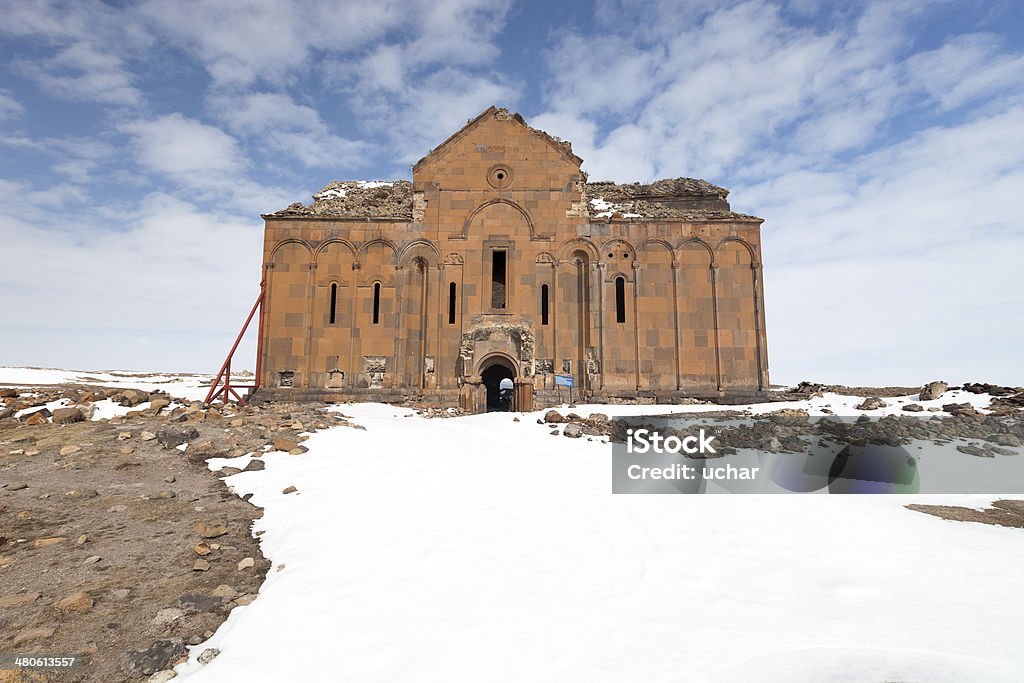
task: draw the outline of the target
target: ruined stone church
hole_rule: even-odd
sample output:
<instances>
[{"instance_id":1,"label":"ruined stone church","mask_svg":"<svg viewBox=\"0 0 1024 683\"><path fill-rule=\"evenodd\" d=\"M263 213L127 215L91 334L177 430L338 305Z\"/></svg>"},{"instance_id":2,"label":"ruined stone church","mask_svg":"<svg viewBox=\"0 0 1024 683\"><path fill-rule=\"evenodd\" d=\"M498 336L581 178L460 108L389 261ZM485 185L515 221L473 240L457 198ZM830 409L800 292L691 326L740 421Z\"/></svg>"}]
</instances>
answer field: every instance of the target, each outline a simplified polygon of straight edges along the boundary
<instances>
[{"instance_id":1,"label":"ruined stone church","mask_svg":"<svg viewBox=\"0 0 1024 683\"><path fill-rule=\"evenodd\" d=\"M762 395L769 385L761 267L760 218L731 211L727 190L702 180L683 178L628 185L589 181L571 144L528 126L521 116L492 106L422 158L412 169L412 181L334 181L313 196L314 201L265 215L264 293L259 354L261 399L394 400L416 397L478 413L494 406L500 379L513 379L515 409L528 410L566 401L565 378L571 377L576 400L592 402L673 402L688 396L728 402L747 401Z\"/></svg>"}]
</instances>

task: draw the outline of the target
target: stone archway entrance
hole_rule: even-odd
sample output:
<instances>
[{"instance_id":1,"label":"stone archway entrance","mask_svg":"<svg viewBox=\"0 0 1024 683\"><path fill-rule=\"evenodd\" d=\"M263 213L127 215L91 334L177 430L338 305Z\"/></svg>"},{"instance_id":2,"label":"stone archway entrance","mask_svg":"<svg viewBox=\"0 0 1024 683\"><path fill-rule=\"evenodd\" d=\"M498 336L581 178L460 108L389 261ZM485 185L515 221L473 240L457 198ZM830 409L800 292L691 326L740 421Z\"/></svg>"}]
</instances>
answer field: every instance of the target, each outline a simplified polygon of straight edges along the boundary
<instances>
[{"instance_id":1,"label":"stone archway entrance","mask_svg":"<svg viewBox=\"0 0 1024 683\"><path fill-rule=\"evenodd\" d=\"M512 362L501 356L492 356L483 362L480 376L486 392L486 412L504 409L499 400L499 386L502 379L516 380L516 372ZM511 409L516 409L514 404Z\"/></svg>"},{"instance_id":2,"label":"stone archway entrance","mask_svg":"<svg viewBox=\"0 0 1024 683\"><path fill-rule=\"evenodd\" d=\"M514 388L513 410L527 412L533 410L534 340L533 330L527 321L510 321L490 322L481 318L475 318L463 334L457 368L460 387L460 406L468 413L481 413L490 410L497 402L497 387L503 376L513 380Z\"/></svg>"}]
</instances>

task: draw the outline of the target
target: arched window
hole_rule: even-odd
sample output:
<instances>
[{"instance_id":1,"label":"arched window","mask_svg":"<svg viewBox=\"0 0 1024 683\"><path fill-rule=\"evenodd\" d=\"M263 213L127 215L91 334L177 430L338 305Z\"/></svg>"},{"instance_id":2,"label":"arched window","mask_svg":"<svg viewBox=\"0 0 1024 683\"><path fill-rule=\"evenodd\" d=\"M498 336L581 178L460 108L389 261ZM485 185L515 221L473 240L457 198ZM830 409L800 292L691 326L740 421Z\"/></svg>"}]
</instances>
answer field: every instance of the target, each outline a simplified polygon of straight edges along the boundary
<instances>
[{"instance_id":1,"label":"arched window","mask_svg":"<svg viewBox=\"0 0 1024 683\"><path fill-rule=\"evenodd\" d=\"M615 279L615 291L616 319L617 323L626 323L625 289L625 278L620 276Z\"/></svg>"},{"instance_id":2,"label":"arched window","mask_svg":"<svg viewBox=\"0 0 1024 683\"><path fill-rule=\"evenodd\" d=\"M456 321L456 283L451 281L449 288L448 311L448 323L453 325Z\"/></svg>"},{"instance_id":3,"label":"arched window","mask_svg":"<svg viewBox=\"0 0 1024 683\"><path fill-rule=\"evenodd\" d=\"M543 284L541 288L541 311L542 325L549 325L549 289L547 284Z\"/></svg>"},{"instance_id":4,"label":"arched window","mask_svg":"<svg viewBox=\"0 0 1024 683\"><path fill-rule=\"evenodd\" d=\"M381 286L379 282L374 284L373 306L372 317L372 324L379 324L380 312L380 294Z\"/></svg>"},{"instance_id":5,"label":"arched window","mask_svg":"<svg viewBox=\"0 0 1024 683\"><path fill-rule=\"evenodd\" d=\"M329 318L329 324L335 324L336 320L337 292L337 284L332 282L331 287L330 299Z\"/></svg>"}]
</instances>

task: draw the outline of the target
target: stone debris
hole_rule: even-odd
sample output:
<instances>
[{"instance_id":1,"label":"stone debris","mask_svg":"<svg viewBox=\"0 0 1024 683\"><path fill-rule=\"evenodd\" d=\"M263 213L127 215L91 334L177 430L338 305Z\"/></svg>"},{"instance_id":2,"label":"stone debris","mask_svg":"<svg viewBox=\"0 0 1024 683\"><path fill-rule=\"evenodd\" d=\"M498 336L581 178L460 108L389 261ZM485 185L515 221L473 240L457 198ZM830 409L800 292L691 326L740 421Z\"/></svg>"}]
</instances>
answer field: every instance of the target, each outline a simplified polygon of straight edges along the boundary
<instances>
[{"instance_id":1,"label":"stone debris","mask_svg":"<svg viewBox=\"0 0 1024 683\"><path fill-rule=\"evenodd\" d=\"M183 656L187 653L183 639L179 638L156 640L150 647L144 650L129 652L123 667L124 673L131 677L150 676L158 671L167 670L168 666Z\"/></svg>"},{"instance_id":2,"label":"stone debris","mask_svg":"<svg viewBox=\"0 0 1024 683\"><path fill-rule=\"evenodd\" d=\"M40 594L36 592L24 593L0 596L0 609L11 608L20 608L31 604L39 598Z\"/></svg>"},{"instance_id":3,"label":"stone debris","mask_svg":"<svg viewBox=\"0 0 1024 683\"><path fill-rule=\"evenodd\" d=\"M861 403L854 408L858 410L876 410L887 406L887 404L878 397L868 397Z\"/></svg>"},{"instance_id":4,"label":"stone debris","mask_svg":"<svg viewBox=\"0 0 1024 683\"><path fill-rule=\"evenodd\" d=\"M618 184L611 182L578 182L586 217L594 219L621 218L705 220L714 219L743 219L756 217L731 211L727 199L729 191L702 179L672 178L647 183ZM422 220L421 213L414 210L417 197L411 182L406 180L380 181L347 180L333 181L312 195L313 203L306 205L296 202L270 216L316 216L367 219L382 218L387 219Z\"/></svg>"},{"instance_id":5,"label":"stone debris","mask_svg":"<svg viewBox=\"0 0 1024 683\"><path fill-rule=\"evenodd\" d=\"M54 424L58 424L65 425L85 421L85 416L80 408L73 407L67 408L59 408L53 411L52 420Z\"/></svg>"},{"instance_id":6,"label":"stone debris","mask_svg":"<svg viewBox=\"0 0 1024 683\"><path fill-rule=\"evenodd\" d=\"M65 612L85 612L93 608L94 602L90 595L83 591L79 591L55 602L54 607L59 610Z\"/></svg>"},{"instance_id":7,"label":"stone debris","mask_svg":"<svg viewBox=\"0 0 1024 683\"><path fill-rule=\"evenodd\" d=\"M16 647L23 643L50 638L54 635L56 629L53 627L44 627L40 628L32 628L24 629L16 634L14 637L12 645Z\"/></svg>"},{"instance_id":8,"label":"stone debris","mask_svg":"<svg viewBox=\"0 0 1024 683\"><path fill-rule=\"evenodd\" d=\"M204 665L207 664L214 659L220 654L220 650L216 648L208 648L204 649L197 659L199 663Z\"/></svg>"},{"instance_id":9,"label":"stone debris","mask_svg":"<svg viewBox=\"0 0 1024 683\"><path fill-rule=\"evenodd\" d=\"M403 218L411 221L413 216L413 187L411 181L333 181L313 195L313 203L308 205L294 203L285 209L271 215L328 216L345 216L363 218Z\"/></svg>"},{"instance_id":10,"label":"stone debris","mask_svg":"<svg viewBox=\"0 0 1024 683\"><path fill-rule=\"evenodd\" d=\"M199 522L194 525L194 531L202 537L208 539L216 538L224 535L228 533L228 529L226 525L221 524L215 525L209 525L203 522Z\"/></svg>"},{"instance_id":11,"label":"stone debris","mask_svg":"<svg viewBox=\"0 0 1024 683\"><path fill-rule=\"evenodd\" d=\"M923 401L934 400L940 398L945 393L948 388L948 384L943 381L933 381L923 387L919 395L919 400Z\"/></svg>"},{"instance_id":12,"label":"stone debris","mask_svg":"<svg viewBox=\"0 0 1024 683\"><path fill-rule=\"evenodd\" d=\"M165 608L158 611L152 622L154 625L165 625L170 624L184 616L184 611L178 608Z\"/></svg>"},{"instance_id":13,"label":"stone debris","mask_svg":"<svg viewBox=\"0 0 1024 683\"><path fill-rule=\"evenodd\" d=\"M294 486L289 486L282 490L283 495L284 494L289 494L297 492L297 488Z\"/></svg>"},{"instance_id":14,"label":"stone debris","mask_svg":"<svg viewBox=\"0 0 1024 683\"><path fill-rule=\"evenodd\" d=\"M251 557L247 557L240 561L239 561L237 566L238 570L242 570L253 567L255 564L255 559Z\"/></svg>"}]
</instances>

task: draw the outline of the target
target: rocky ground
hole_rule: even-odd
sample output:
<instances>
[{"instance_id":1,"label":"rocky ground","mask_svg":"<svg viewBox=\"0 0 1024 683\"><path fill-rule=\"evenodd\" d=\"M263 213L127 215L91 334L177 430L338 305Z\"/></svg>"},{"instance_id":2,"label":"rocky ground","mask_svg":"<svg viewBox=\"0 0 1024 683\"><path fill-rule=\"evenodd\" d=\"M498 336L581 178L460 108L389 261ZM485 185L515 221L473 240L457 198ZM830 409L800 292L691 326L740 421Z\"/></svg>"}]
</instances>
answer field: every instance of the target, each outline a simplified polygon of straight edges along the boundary
<instances>
[{"instance_id":1,"label":"rocky ground","mask_svg":"<svg viewBox=\"0 0 1024 683\"><path fill-rule=\"evenodd\" d=\"M201 644L224 620L232 608L253 601L270 567L250 529L262 511L231 493L219 478L234 471L209 472L205 459L281 449L301 457L303 432L342 422L316 406L276 405L259 408L203 408L201 404L181 404L165 395L95 387L51 386L0 389L0 654L84 654L82 667L58 672L0 671L0 681L77 681L166 680L172 672L163 673L184 656L186 644ZM94 421L88 418L107 401L131 410L126 415ZM256 459L247 468L259 469L263 461ZM67 408L52 404L62 399Z\"/></svg>"},{"instance_id":2,"label":"rocky ground","mask_svg":"<svg viewBox=\"0 0 1024 683\"><path fill-rule=\"evenodd\" d=\"M61 671L0 671L0 681L72 681L169 680L187 645L198 645L208 638L234 608L254 601L266 574L274 569L262 554L250 528L262 511L231 493L219 478L239 471L229 467L210 473L205 460L275 450L302 457L306 433L347 422L321 405L281 404L206 407L159 393L81 385L0 387L0 654L83 654L82 667ZM901 407L906 414L820 425L804 411L784 407L760 416L726 408L701 414L702 418L727 420L744 417L744 424L734 429L732 445L781 452L802 449L801 435L846 439L853 443L904 444L915 438L944 442L967 439L959 448L967 457L1007 457L1024 452L1024 393L1020 388L967 384L962 390L994 396L985 414L963 402L925 408L912 401ZM920 392L920 401L940 399L949 387L939 381L922 388L849 388L803 383L773 398L800 401L826 392L867 397L856 408L867 412L885 406L887 398ZM600 414L581 416L569 410L551 410L539 422L557 435L605 441L616 438L615 422ZM1021 505L1013 501L999 501L991 511L941 506L909 506L915 510L952 519L1018 526L1024 524ZM423 417L456 417L462 412L448 407L415 405ZM262 469L263 461L257 458L246 469Z\"/></svg>"}]
</instances>

